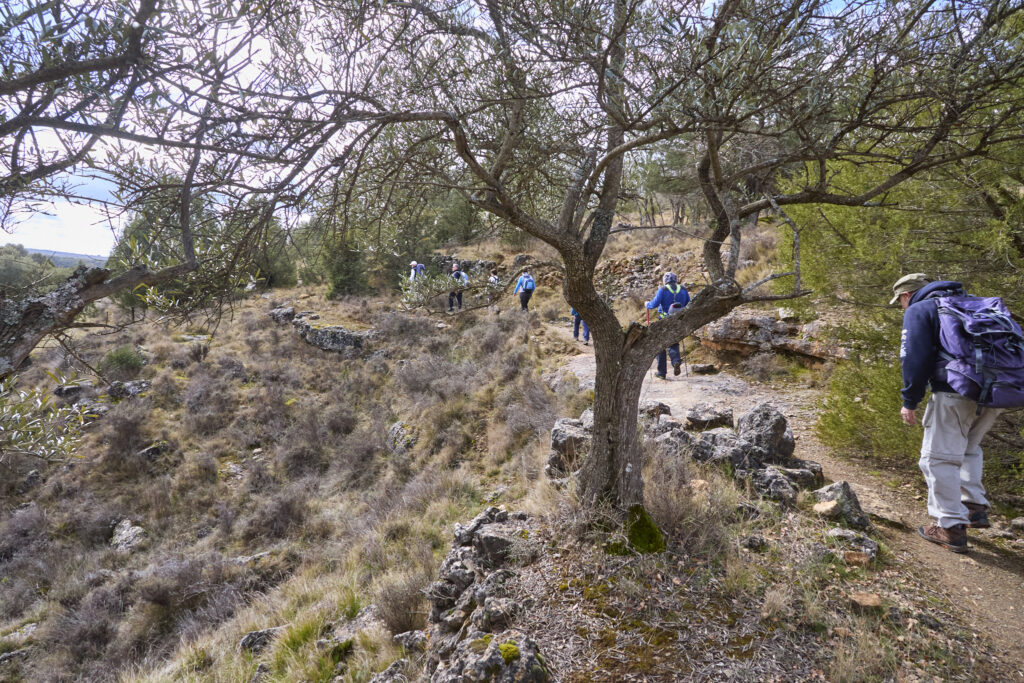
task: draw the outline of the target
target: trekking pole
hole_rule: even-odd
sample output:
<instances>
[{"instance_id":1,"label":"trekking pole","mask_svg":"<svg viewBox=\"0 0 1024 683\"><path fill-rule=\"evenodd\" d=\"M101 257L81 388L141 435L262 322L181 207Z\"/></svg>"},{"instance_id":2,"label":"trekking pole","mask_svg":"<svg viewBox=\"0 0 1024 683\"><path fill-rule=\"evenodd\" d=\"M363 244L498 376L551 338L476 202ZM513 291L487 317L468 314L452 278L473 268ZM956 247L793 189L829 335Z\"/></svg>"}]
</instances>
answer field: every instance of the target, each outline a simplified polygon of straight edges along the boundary
<instances>
[{"instance_id":1,"label":"trekking pole","mask_svg":"<svg viewBox=\"0 0 1024 683\"><path fill-rule=\"evenodd\" d=\"M684 368L685 376L688 377L688 371L687 354L685 342L685 336L681 343L682 355Z\"/></svg>"}]
</instances>

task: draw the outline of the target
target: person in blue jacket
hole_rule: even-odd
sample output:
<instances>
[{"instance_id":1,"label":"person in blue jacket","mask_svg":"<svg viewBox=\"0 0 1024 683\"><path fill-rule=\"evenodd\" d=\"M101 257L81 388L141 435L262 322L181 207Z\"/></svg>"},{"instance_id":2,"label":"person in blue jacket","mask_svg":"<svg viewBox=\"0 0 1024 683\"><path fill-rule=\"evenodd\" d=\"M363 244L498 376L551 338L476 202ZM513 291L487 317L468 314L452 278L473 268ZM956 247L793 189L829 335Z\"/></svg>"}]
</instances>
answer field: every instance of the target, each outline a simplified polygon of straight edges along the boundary
<instances>
[{"instance_id":1,"label":"person in blue jacket","mask_svg":"<svg viewBox=\"0 0 1024 683\"><path fill-rule=\"evenodd\" d=\"M906 425L916 425L916 410L930 385L932 395L922 421L924 432L919 463L928 487L928 512L937 522L933 525L918 527L919 535L954 552L968 552L966 528L988 528L990 524L987 515L988 504L981 481L983 456L979 443L993 425L1002 409L985 407L978 414L976 401L959 394L947 383L944 361L940 354L938 298L946 296L965 296L963 285L954 281L934 281L922 272L902 277L892 287L894 295L889 304L899 304L904 311L900 345L900 356L903 380L901 418Z\"/></svg>"},{"instance_id":2,"label":"person in blue jacket","mask_svg":"<svg viewBox=\"0 0 1024 683\"><path fill-rule=\"evenodd\" d=\"M451 276L453 280L452 289L449 293L448 300L448 313L454 312L454 307L457 301L458 310L461 310L463 305L463 288L469 285L469 280L468 276L464 271L460 271L457 263L453 263L452 268Z\"/></svg>"},{"instance_id":3,"label":"person in blue jacket","mask_svg":"<svg viewBox=\"0 0 1024 683\"><path fill-rule=\"evenodd\" d=\"M513 294L519 293L522 311L528 311L528 305L529 301L532 296L535 289L535 281L528 271L524 270L517 281Z\"/></svg>"},{"instance_id":4,"label":"person in blue jacket","mask_svg":"<svg viewBox=\"0 0 1024 683\"><path fill-rule=\"evenodd\" d=\"M666 272L663 277L663 284L657 291L653 299L645 304L648 310L657 310L658 317L662 318L680 311L689 303L690 299L688 292L677 280L677 276L671 272ZM667 353L672 362L674 375L678 376L681 372L681 360L679 343L675 343L669 346ZM657 357L657 371L656 376L661 379L667 379L667 364L666 351L662 350Z\"/></svg>"},{"instance_id":5,"label":"person in blue jacket","mask_svg":"<svg viewBox=\"0 0 1024 683\"><path fill-rule=\"evenodd\" d=\"M573 308L571 308L571 315L573 319L573 338L578 342L581 323L583 330L583 340L584 345L589 345L590 332L589 325L582 318L581 314Z\"/></svg>"}]
</instances>

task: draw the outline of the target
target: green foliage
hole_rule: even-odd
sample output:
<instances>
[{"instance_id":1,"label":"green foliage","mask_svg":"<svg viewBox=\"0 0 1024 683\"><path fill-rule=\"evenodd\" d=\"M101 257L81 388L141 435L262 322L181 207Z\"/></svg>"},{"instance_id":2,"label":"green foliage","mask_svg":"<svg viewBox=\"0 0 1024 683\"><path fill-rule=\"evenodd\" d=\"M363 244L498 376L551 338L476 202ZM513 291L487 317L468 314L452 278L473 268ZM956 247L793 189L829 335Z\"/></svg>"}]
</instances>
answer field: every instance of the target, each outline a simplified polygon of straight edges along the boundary
<instances>
[{"instance_id":1,"label":"green foliage","mask_svg":"<svg viewBox=\"0 0 1024 683\"><path fill-rule=\"evenodd\" d=\"M833 375L822 413L816 427L817 434L825 445L850 454L888 458L916 458L920 445L920 432L903 424L900 418L902 379L898 362L852 362L840 366Z\"/></svg>"},{"instance_id":2,"label":"green foliage","mask_svg":"<svg viewBox=\"0 0 1024 683\"><path fill-rule=\"evenodd\" d=\"M68 277L73 269L56 267L52 261L41 253L29 253L22 245L11 244L0 246L0 297L11 297L32 293L46 292Z\"/></svg>"},{"instance_id":3,"label":"green foliage","mask_svg":"<svg viewBox=\"0 0 1024 683\"><path fill-rule=\"evenodd\" d=\"M328 285L327 298L334 299L347 295L365 293L368 289L366 266L362 253L341 242L331 249L326 256L326 277Z\"/></svg>"},{"instance_id":4,"label":"green foliage","mask_svg":"<svg viewBox=\"0 0 1024 683\"><path fill-rule=\"evenodd\" d=\"M15 389L15 378L11 377L0 382L0 462L4 462L7 456L16 454L33 456L48 460L70 457L74 450L85 418L84 409L75 406L60 407L55 404L50 393L42 390L23 391ZM59 382L68 385L73 384L56 377Z\"/></svg>"},{"instance_id":5,"label":"green foliage","mask_svg":"<svg viewBox=\"0 0 1024 683\"><path fill-rule=\"evenodd\" d=\"M131 346L123 346L106 353L100 364L100 371L119 378L126 378L135 376L142 368L145 362L141 355Z\"/></svg>"}]
</instances>

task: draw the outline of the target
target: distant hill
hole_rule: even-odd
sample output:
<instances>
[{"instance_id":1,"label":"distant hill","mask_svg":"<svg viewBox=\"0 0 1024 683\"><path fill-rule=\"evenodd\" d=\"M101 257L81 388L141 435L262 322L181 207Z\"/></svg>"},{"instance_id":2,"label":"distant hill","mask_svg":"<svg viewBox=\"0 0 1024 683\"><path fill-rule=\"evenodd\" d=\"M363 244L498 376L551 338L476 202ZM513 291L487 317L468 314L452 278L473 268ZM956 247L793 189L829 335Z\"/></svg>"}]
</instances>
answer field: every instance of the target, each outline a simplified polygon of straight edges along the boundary
<instances>
[{"instance_id":1,"label":"distant hill","mask_svg":"<svg viewBox=\"0 0 1024 683\"><path fill-rule=\"evenodd\" d=\"M60 251L28 248L26 246L26 251L30 253L38 253L47 256L53 263L56 267L71 267L75 266L80 262L93 266L101 266L105 264L107 260L106 256L80 254Z\"/></svg>"}]
</instances>

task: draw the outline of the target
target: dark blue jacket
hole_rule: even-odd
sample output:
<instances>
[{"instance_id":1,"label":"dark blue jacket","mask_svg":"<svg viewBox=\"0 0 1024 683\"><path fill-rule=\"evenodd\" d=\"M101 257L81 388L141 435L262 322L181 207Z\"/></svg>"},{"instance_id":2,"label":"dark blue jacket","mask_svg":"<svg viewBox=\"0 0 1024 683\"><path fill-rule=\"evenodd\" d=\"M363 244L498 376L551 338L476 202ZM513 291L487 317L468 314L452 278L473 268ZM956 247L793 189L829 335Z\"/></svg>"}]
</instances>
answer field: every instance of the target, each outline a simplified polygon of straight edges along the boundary
<instances>
[{"instance_id":1,"label":"dark blue jacket","mask_svg":"<svg viewBox=\"0 0 1024 683\"><path fill-rule=\"evenodd\" d=\"M677 302L684 306L688 304L690 300L689 295L685 287L678 283L679 290L675 295L664 285L659 288L653 299L645 304L647 309L657 309L661 315L667 315L672 304Z\"/></svg>"},{"instance_id":2,"label":"dark blue jacket","mask_svg":"<svg viewBox=\"0 0 1024 683\"><path fill-rule=\"evenodd\" d=\"M945 362L940 359L939 322L936 299L943 296L965 295L961 283L952 281L931 282L914 293L904 314L900 346L900 357L904 387L901 392L904 407L914 410L924 398L926 388L930 383L932 392L945 392L956 393L946 381Z\"/></svg>"}]
</instances>

